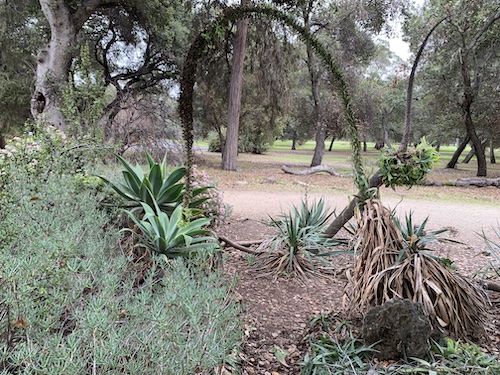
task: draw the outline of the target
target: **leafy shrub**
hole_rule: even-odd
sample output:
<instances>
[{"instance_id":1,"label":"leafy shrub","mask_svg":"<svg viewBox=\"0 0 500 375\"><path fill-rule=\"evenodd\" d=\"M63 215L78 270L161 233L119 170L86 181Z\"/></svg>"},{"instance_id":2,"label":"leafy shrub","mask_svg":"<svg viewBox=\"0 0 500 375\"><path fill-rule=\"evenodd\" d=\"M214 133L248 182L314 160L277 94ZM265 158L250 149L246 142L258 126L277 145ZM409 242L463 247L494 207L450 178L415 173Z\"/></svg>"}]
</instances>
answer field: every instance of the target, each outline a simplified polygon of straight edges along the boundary
<instances>
[{"instance_id":1,"label":"leafy shrub","mask_svg":"<svg viewBox=\"0 0 500 375\"><path fill-rule=\"evenodd\" d=\"M339 316L332 314L318 316L312 320L306 343L309 348L301 364L302 368L301 375L312 375L327 374L331 375L358 374L386 375L407 374L432 374L436 375L459 374L478 375L495 374L500 373L500 363L495 356L490 356L481 351L477 345L452 340L448 338L439 343L433 342L430 358L426 359L413 358L396 362L392 361L377 361L372 360L374 349L364 344L353 324Z\"/></svg>"},{"instance_id":2,"label":"leafy shrub","mask_svg":"<svg viewBox=\"0 0 500 375\"><path fill-rule=\"evenodd\" d=\"M494 228L494 232L497 239L493 239L487 236L484 231L479 235L483 239L488 248L489 252L493 259L482 269L475 273L476 276L479 275L484 279L500 279L500 223L497 228Z\"/></svg>"},{"instance_id":3,"label":"leafy shrub","mask_svg":"<svg viewBox=\"0 0 500 375\"><path fill-rule=\"evenodd\" d=\"M371 306L381 305L392 298L405 298L422 304L435 329L449 332L454 338L481 337L485 331L485 325L488 320L488 302L483 290L445 265L442 259L435 257L424 251L428 242L435 239L432 233L425 233L425 224L420 226L414 231L410 214L407 218L406 227L394 219L392 212L383 206L379 200L368 200L359 221L356 237L355 248L357 255L352 283L351 308L355 311L364 311Z\"/></svg>"},{"instance_id":4,"label":"leafy shrub","mask_svg":"<svg viewBox=\"0 0 500 375\"><path fill-rule=\"evenodd\" d=\"M437 153L432 146L427 145L425 138L422 138L421 142L412 150L402 153L398 153L388 150L381 156L378 163L381 170L381 175L384 182L387 187L406 186L412 186L424 183L428 174L433 168L439 158Z\"/></svg>"},{"instance_id":5,"label":"leafy shrub","mask_svg":"<svg viewBox=\"0 0 500 375\"><path fill-rule=\"evenodd\" d=\"M223 143L221 143L221 141L218 135L215 135L213 138L209 139L208 151L211 152L221 153L223 149Z\"/></svg>"},{"instance_id":6,"label":"leafy shrub","mask_svg":"<svg viewBox=\"0 0 500 375\"><path fill-rule=\"evenodd\" d=\"M4 185L5 200L0 207L2 222L0 229L0 312L0 368L9 373L44 374L84 374L88 373L111 374L135 373L148 374L191 374L210 369L230 360L230 353L238 344L240 338L236 307L229 302L227 288L216 273L201 272L194 263L188 268L184 260L168 261L166 257L154 256L143 283L139 286L126 254L116 248L118 240L116 232L109 224L110 218L105 211L98 209L99 193L81 188L72 175L49 173L43 181L12 165L13 178Z\"/></svg>"}]
</instances>

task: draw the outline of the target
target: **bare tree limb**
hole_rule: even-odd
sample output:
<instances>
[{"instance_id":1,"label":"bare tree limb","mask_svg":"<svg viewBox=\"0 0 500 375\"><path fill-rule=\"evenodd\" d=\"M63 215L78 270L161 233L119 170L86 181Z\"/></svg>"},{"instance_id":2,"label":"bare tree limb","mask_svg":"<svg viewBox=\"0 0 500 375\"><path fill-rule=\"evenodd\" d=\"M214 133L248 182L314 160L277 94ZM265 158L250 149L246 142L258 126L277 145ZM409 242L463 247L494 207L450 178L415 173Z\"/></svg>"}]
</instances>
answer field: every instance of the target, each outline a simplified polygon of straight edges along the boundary
<instances>
[{"instance_id":1,"label":"bare tree limb","mask_svg":"<svg viewBox=\"0 0 500 375\"><path fill-rule=\"evenodd\" d=\"M246 252L246 253L255 255L259 253L247 247L243 246L224 237L219 236L219 240L222 242L223 242L229 246L241 251Z\"/></svg>"},{"instance_id":2,"label":"bare tree limb","mask_svg":"<svg viewBox=\"0 0 500 375\"><path fill-rule=\"evenodd\" d=\"M492 281L484 280L480 280L479 283L483 289L499 292L500 292L500 284Z\"/></svg>"},{"instance_id":3,"label":"bare tree limb","mask_svg":"<svg viewBox=\"0 0 500 375\"><path fill-rule=\"evenodd\" d=\"M336 172L332 166L321 164L304 170L300 170L300 171L292 169L292 168L285 165L282 166L282 170L286 173L296 175L308 175L321 172L325 172L333 176L338 177L352 177L352 175L342 175Z\"/></svg>"},{"instance_id":4,"label":"bare tree limb","mask_svg":"<svg viewBox=\"0 0 500 375\"><path fill-rule=\"evenodd\" d=\"M437 22L429 31L421 45L417 53L414 61L409 79L407 93L405 117L405 124L403 132L403 138L397 152L405 152L408 146L411 129L411 112L412 108L413 86L417 67L426 45L431 35L434 31L447 17L445 17ZM325 235L329 237L334 237L340 230L353 216L355 207L358 202L358 198L354 198L350 203L349 206L344 209L340 215L338 215L325 231ZM369 182L369 188L377 188L384 184L379 169L371 178Z\"/></svg>"},{"instance_id":5,"label":"bare tree limb","mask_svg":"<svg viewBox=\"0 0 500 375\"><path fill-rule=\"evenodd\" d=\"M426 182L425 185L430 186L452 186L467 187L471 186L480 187L488 187L490 186L500 188L500 178L464 178L462 179L457 179L442 183L432 182Z\"/></svg>"}]
</instances>

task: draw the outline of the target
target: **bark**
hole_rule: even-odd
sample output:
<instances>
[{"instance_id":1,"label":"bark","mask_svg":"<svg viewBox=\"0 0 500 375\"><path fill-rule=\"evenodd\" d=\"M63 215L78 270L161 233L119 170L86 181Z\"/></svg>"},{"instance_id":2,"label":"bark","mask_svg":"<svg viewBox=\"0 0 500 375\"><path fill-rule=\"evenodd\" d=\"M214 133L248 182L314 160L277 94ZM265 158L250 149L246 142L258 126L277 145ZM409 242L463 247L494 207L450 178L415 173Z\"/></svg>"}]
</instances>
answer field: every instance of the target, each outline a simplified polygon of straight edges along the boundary
<instances>
[{"instance_id":1,"label":"bark","mask_svg":"<svg viewBox=\"0 0 500 375\"><path fill-rule=\"evenodd\" d=\"M313 167L321 164L325 151L326 128L322 118L322 107L319 86L319 75L315 66L315 59L311 45L307 44L306 48L307 54L307 65L310 77L311 85L311 89L314 106L315 130L316 128L315 143L315 148L310 167ZM307 9L303 11L304 26L308 30L310 26L310 16L312 9L313 1L310 1Z\"/></svg>"},{"instance_id":2,"label":"bark","mask_svg":"<svg viewBox=\"0 0 500 375\"><path fill-rule=\"evenodd\" d=\"M469 142L470 140L469 136L467 135L461 142L452 157L452 158L446 166L447 169L453 169L455 168L459 158L461 154Z\"/></svg>"},{"instance_id":3,"label":"bark","mask_svg":"<svg viewBox=\"0 0 500 375\"><path fill-rule=\"evenodd\" d=\"M354 197L351 201L349 205L341 212L327 228L324 233L326 237L332 237L336 235L349 220L353 217L355 208L359 202L358 198ZM377 188L381 186L383 182L382 178L379 170L370 178L369 185L370 188Z\"/></svg>"},{"instance_id":4,"label":"bark","mask_svg":"<svg viewBox=\"0 0 500 375\"><path fill-rule=\"evenodd\" d=\"M282 169L285 173L297 175L308 175L316 173L325 172L333 176L340 177L352 177L352 175L342 175L336 172L332 166L322 164L317 166L311 167L305 170L296 171L291 168L287 166L282 166Z\"/></svg>"},{"instance_id":5,"label":"bark","mask_svg":"<svg viewBox=\"0 0 500 375\"><path fill-rule=\"evenodd\" d=\"M487 171L486 160L484 152L482 149L481 142L476 132L472 117L471 107L475 97L472 85L467 62L467 54L462 52L461 59L461 71L463 82L464 95L461 105L466 130L474 149L475 149L477 162L477 175L478 177L487 175Z\"/></svg>"},{"instance_id":6,"label":"bark","mask_svg":"<svg viewBox=\"0 0 500 375\"><path fill-rule=\"evenodd\" d=\"M494 141L492 137L490 140L489 148L490 146L490 163L492 164L496 164L496 160L494 150Z\"/></svg>"},{"instance_id":7,"label":"bark","mask_svg":"<svg viewBox=\"0 0 500 375\"><path fill-rule=\"evenodd\" d=\"M0 132L0 149L5 149L6 145L6 143L4 135Z\"/></svg>"},{"instance_id":8,"label":"bark","mask_svg":"<svg viewBox=\"0 0 500 375\"><path fill-rule=\"evenodd\" d=\"M419 49L415 58L409 78L407 89L406 103L405 116L405 127L404 125L402 140L398 149L397 152L403 152L407 149L410 139L411 130L412 114L413 89L416 71L418 64L423 53L423 51L430 37L434 31L442 22L449 17L445 17L438 21L431 29L426 36Z\"/></svg>"},{"instance_id":9,"label":"bark","mask_svg":"<svg viewBox=\"0 0 500 375\"><path fill-rule=\"evenodd\" d=\"M487 280L481 280L478 282L484 289L498 292L500 292L500 283L497 283L493 281Z\"/></svg>"},{"instance_id":10,"label":"bark","mask_svg":"<svg viewBox=\"0 0 500 375\"><path fill-rule=\"evenodd\" d=\"M500 188L500 178L464 178L462 179L452 180L444 183L440 182L436 183L437 182L429 182L431 181L425 183L426 186L449 186L468 187L472 186L479 187L495 187Z\"/></svg>"},{"instance_id":11,"label":"bark","mask_svg":"<svg viewBox=\"0 0 500 375\"><path fill-rule=\"evenodd\" d=\"M387 119L384 117L382 120L382 127L383 135L384 145L387 145L387 147L392 148L392 145L389 138L388 127ZM389 114L394 110L394 106L389 113Z\"/></svg>"},{"instance_id":12,"label":"bark","mask_svg":"<svg viewBox=\"0 0 500 375\"><path fill-rule=\"evenodd\" d=\"M69 68L76 51L76 36L84 23L96 9L101 0L87 0L78 9L73 9L63 0L39 0L41 8L50 26L50 42L38 52L35 87L31 102L31 113L35 120L43 121L65 132L66 126L64 116L60 110L61 104L61 90L68 81Z\"/></svg>"},{"instance_id":13,"label":"bark","mask_svg":"<svg viewBox=\"0 0 500 375\"><path fill-rule=\"evenodd\" d=\"M460 57L461 74L463 81L463 87L464 93L461 105L466 130L472 144L476 151L477 167L477 177L487 176L487 170L486 157L481 147L481 143L476 133L474 124L472 118L472 114L471 107L477 95L479 88L479 76L478 67L476 66L474 77L474 86L470 77L468 60L470 54L478 43L480 39L497 20L500 19L500 8L497 8L496 12L489 17L484 23L482 27L474 36L468 45L465 45L465 40L459 51Z\"/></svg>"},{"instance_id":14,"label":"bark","mask_svg":"<svg viewBox=\"0 0 500 375\"><path fill-rule=\"evenodd\" d=\"M335 139L335 136L333 136L331 141L329 147L328 151L331 152L332 150Z\"/></svg>"},{"instance_id":15,"label":"bark","mask_svg":"<svg viewBox=\"0 0 500 375\"><path fill-rule=\"evenodd\" d=\"M473 156L476 155L476 151L474 147L473 147L466 157L464 158L463 163L467 164L468 163L469 163ZM481 148L483 155L485 152L485 151L487 140L486 140L482 142L481 143Z\"/></svg>"},{"instance_id":16,"label":"bark","mask_svg":"<svg viewBox=\"0 0 500 375\"><path fill-rule=\"evenodd\" d=\"M296 131L293 131L292 138L292 143L291 150L296 150L297 133Z\"/></svg>"},{"instance_id":17,"label":"bark","mask_svg":"<svg viewBox=\"0 0 500 375\"><path fill-rule=\"evenodd\" d=\"M227 130L222 159L222 170L237 171L238 140L241 105L241 100L243 76L243 70L248 24L248 19L242 19L237 22L237 29L234 42L234 51L232 63L230 83L229 94ZM250 0L241 0L241 5L247 5Z\"/></svg>"},{"instance_id":18,"label":"bark","mask_svg":"<svg viewBox=\"0 0 500 375\"><path fill-rule=\"evenodd\" d=\"M259 253L249 248L238 243L232 241L224 237L219 236L219 240L224 243L228 246L232 247L238 250L242 251L246 253L253 254L257 254Z\"/></svg>"}]
</instances>

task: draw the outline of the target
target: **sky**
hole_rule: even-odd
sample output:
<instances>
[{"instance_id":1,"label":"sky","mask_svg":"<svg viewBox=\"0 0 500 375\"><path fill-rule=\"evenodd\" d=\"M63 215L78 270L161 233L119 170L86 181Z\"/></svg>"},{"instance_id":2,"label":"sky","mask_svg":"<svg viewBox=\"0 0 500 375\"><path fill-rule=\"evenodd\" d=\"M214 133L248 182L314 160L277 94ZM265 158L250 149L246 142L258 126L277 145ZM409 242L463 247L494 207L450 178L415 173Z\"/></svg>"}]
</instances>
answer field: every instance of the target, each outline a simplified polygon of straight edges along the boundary
<instances>
[{"instance_id":1,"label":"sky","mask_svg":"<svg viewBox=\"0 0 500 375\"><path fill-rule=\"evenodd\" d=\"M409 47L408 43L404 42L401 38L401 31L400 29L396 32L396 36L392 38L380 37L382 39L388 40L391 51L398 55L398 56L404 60L407 60L410 54ZM424 4L424 0L412 0L413 3L420 7Z\"/></svg>"}]
</instances>

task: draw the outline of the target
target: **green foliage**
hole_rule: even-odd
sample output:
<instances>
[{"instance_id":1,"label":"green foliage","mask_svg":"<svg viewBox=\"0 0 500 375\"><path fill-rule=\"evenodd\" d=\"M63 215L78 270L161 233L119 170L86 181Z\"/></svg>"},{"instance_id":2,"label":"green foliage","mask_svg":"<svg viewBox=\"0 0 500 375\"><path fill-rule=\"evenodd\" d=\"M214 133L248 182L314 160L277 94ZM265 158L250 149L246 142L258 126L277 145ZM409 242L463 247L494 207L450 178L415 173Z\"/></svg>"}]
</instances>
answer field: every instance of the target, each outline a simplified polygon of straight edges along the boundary
<instances>
[{"instance_id":1,"label":"green foliage","mask_svg":"<svg viewBox=\"0 0 500 375\"><path fill-rule=\"evenodd\" d=\"M412 150L402 153L395 153L388 150L380 157L378 164L381 170L381 174L385 185L394 188L397 186L406 186L410 187L416 185L424 183L427 176L439 159L438 154L432 146L427 145L425 138L422 138L421 142Z\"/></svg>"},{"instance_id":2,"label":"green foliage","mask_svg":"<svg viewBox=\"0 0 500 375\"><path fill-rule=\"evenodd\" d=\"M186 169L182 167L175 169L172 173L168 173L167 161L165 156L161 163L156 163L147 152L146 156L149 166L149 171L147 172L137 163L135 167L128 163L125 159L118 155L115 156L125 168L122 172L122 182L113 183L104 177L100 177L114 189L120 196L126 200L125 205L133 211L142 210L144 203L151 207L158 206L161 211L171 214L177 206L182 203L185 191L185 184L180 180L186 176ZM200 213L199 207L207 198L199 198L191 202L189 208L194 210L194 213ZM205 192L209 187L201 187L193 190L192 196L196 197Z\"/></svg>"},{"instance_id":3,"label":"green foliage","mask_svg":"<svg viewBox=\"0 0 500 375\"><path fill-rule=\"evenodd\" d=\"M63 106L61 110L65 117L68 126L67 133L76 139L83 140L90 140L94 142L104 142L104 130L98 123L104 113L105 104L109 104L109 99L105 99L105 92L106 88L103 82L96 79L96 74L92 70L91 65L90 50L87 43L81 47L79 63L77 67L78 77L76 81L70 76L69 81L62 93L62 98Z\"/></svg>"},{"instance_id":4,"label":"green foliage","mask_svg":"<svg viewBox=\"0 0 500 375\"><path fill-rule=\"evenodd\" d=\"M311 326L320 326L308 338L309 350L300 364L302 368L301 374L307 375L326 374L334 374L357 373L357 371L365 370L369 369L368 363L370 357L375 351L373 347L365 346L362 340L356 337L353 332L351 324L337 316L326 315L328 316L321 316L320 319L312 319Z\"/></svg>"},{"instance_id":5,"label":"green foliage","mask_svg":"<svg viewBox=\"0 0 500 375\"><path fill-rule=\"evenodd\" d=\"M322 232L327 222L333 213L328 213L324 206L324 199L320 200L309 205L307 200L302 200L300 207L292 206L292 211L287 214L283 214L279 220L271 219L270 226L274 228L278 233L274 238L273 248L280 248L284 247L290 250L291 258L290 262L293 262L293 255L302 251L317 253L329 244L329 240L322 236Z\"/></svg>"},{"instance_id":6,"label":"green foliage","mask_svg":"<svg viewBox=\"0 0 500 375\"><path fill-rule=\"evenodd\" d=\"M307 375L318 374L342 375L347 374L362 374L367 373L375 375L417 374L436 375L459 374L468 374L478 375L495 374L500 371L500 363L495 356L487 355L475 344L452 340L448 338L439 343L433 342L432 351L427 359L412 358L395 362L388 362L374 361L372 355L376 353L373 347L364 345L363 340L358 337L352 323L336 315L330 314L314 318L311 323L312 327L307 341L309 348L301 364L302 368L301 374Z\"/></svg>"},{"instance_id":7,"label":"green foliage","mask_svg":"<svg viewBox=\"0 0 500 375\"><path fill-rule=\"evenodd\" d=\"M342 103L343 110L349 136L350 136L353 155L353 163L355 183L362 197L368 186L360 153L360 145L358 131L358 122L355 115L350 93L343 71L340 66L323 44L291 15L271 6L245 6L241 7L228 8L222 15L199 34L189 49L180 82L179 114L182 121L187 153L187 167L190 171L193 161L193 154L192 150L193 140L193 97L197 66L204 56L206 51L218 38L221 28L227 29L232 22L247 17L264 17L281 22L294 30L303 41L311 47L328 70L333 85ZM188 193L186 196L189 201L190 182L188 177L187 186Z\"/></svg>"},{"instance_id":8,"label":"green foliage","mask_svg":"<svg viewBox=\"0 0 500 375\"><path fill-rule=\"evenodd\" d=\"M141 203L145 213L142 219L137 218L133 212L126 211L127 215L129 216L142 232L142 236L138 235L140 239L140 244L154 252L166 255L169 259L179 256L185 256L199 252L210 253L214 251L218 246L213 237L209 236L199 236L208 233L208 230L202 228L212 220L207 218L200 218L193 221L185 222L183 220L182 205L176 207L169 217L166 213L161 211L155 201L154 209L145 203ZM126 228L124 230L136 234L132 229Z\"/></svg>"},{"instance_id":9,"label":"green foliage","mask_svg":"<svg viewBox=\"0 0 500 375\"><path fill-rule=\"evenodd\" d=\"M142 284L136 285L136 274L126 254L119 249L117 235L106 212L97 207L96 191L89 191L95 180L84 188L72 175L49 172L43 180L27 172L22 165L11 165L13 177L3 187L6 198L0 206L0 295L0 368L6 373L78 375L93 372L99 374L192 374L211 370L227 361L241 338L236 306L229 302L227 287L218 275L198 268L194 259L188 268L184 260L168 261L166 257L151 257L151 267L146 273Z\"/></svg>"},{"instance_id":10,"label":"green foliage","mask_svg":"<svg viewBox=\"0 0 500 375\"><path fill-rule=\"evenodd\" d=\"M304 199L300 207L293 206L290 213L281 215L280 219L276 219L270 218L270 226L278 232L259 246L259 249L268 249L270 253L271 262L265 261L264 266L260 262L256 262L257 266L263 271L269 271L277 277L281 274L285 274L291 276L295 275L302 277L315 272L314 257L325 255L331 255L332 253L323 253L327 248L339 244L338 240L324 237L323 232L332 213L328 213L324 206L324 200L322 199L310 205Z\"/></svg>"},{"instance_id":11,"label":"green foliage","mask_svg":"<svg viewBox=\"0 0 500 375\"><path fill-rule=\"evenodd\" d=\"M2 188L11 181L22 177L28 174L33 179L37 179L44 181L51 174L62 174L71 175L80 174L82 177L86 175L85 167L96 159L96 155L91 147L79 147L74 140L67 139L66 136L51 126L44 126L35 124L30 127L30 131L26 137L13 137L4 150L0 150L0 194L2 194Z\"/></svg>"},{"instance_id":12,"label":"green foliage","mask_svg":"<svg viewBox=\"0 0 500 375\"><path fill-rule=\"evenodd\" d=\"M202 203L200 207L203 211L204 216L212 219L210 226L215 227L223 223L230 214L231 210L231 206L224 204L223 193L214 185L216 185L209 175L205 171L198 169L197 165L193 165L192 172L192 185L194 189L207 188L205 191L200 193L199 197L207 199Z\"/></svg>"},{"instance_id":13,"label":"green foliage","mask_svg":"<svg viewBox=\"0 0 500 375\"><path fill-rule=\"evenodd\" d=\"M438 237L439 234L445 233L448 229L442 229L428 232L425 228L428 220L428 216L421 224L413 224L413 213L411 212L405 216L405 223L403 224L397 217L393 216L393 219L400 234L401 248L398 259L400 260L404 257L407 257L425 250L433 250L428 247L429 244L440 242L447 242L460 244L460 242L445 238ZM443 258L435 258L451 268L452 262L451 260Z\"/></svg>"}]
</instances>

